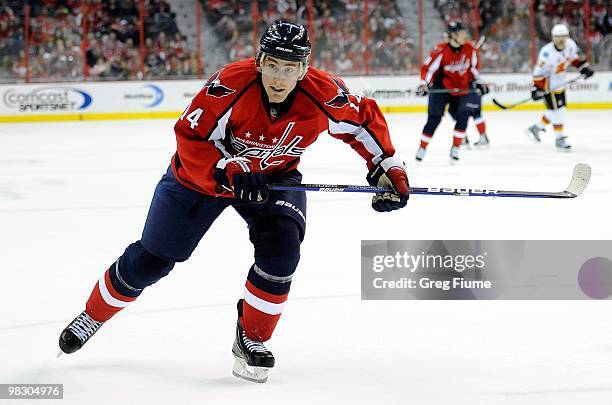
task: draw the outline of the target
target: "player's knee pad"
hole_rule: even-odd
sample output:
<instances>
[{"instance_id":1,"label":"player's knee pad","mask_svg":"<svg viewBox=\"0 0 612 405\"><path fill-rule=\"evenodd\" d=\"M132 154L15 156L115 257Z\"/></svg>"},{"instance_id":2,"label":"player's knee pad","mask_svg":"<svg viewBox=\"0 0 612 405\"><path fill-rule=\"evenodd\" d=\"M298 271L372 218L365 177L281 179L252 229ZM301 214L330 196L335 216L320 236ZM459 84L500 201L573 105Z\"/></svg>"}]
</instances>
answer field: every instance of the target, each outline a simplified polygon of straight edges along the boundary
<instances>
[{"instance_id":1,"label":"player's knee pad","mask_svg":"<svg viewBox=\"0 0 612 405\"><path fill-rule=\"evenodd\" d=\"M302 238L302 232L297 222L288 216L274 216L255 223L250 230L251 241L255 249L255 263L249 271L248 280L255 286L261 290L271 294L285 294L289 292L292 278L300 258L300 246Z\"/></svg>"},{"instance_id":2,"label":"player's knee pad","mask_svg":"<svg viewBox=\"0 0 612 405\"><path fill-rule=\"evenodd\" d=\"M129 296L136 296L140 294L144 288L153 284L168 274L174 266L175 262L166 260L158 257L152 254L143 247L139 241L128 246L123 254L111 268L111 281L119 293Z\"/></svg>"},{"instance_id":3,"label":"player's knee pad","mask_svg":"<svg viewBox=\"0 0 612 405\"><path fill-rule=\"evenodd\" d=\"M427 121L423 130L423 133L429 134L433 134L437 128L441 121L442 117L441 115L429 115Z\"/></svg>"},{"instance_id":4,"label":"player's knee pad","mask_svg":"<svg viewBox=\"0 0 612 405\"><path fill-rule=\"evenodd\" d=\"M455 113L455 117L454 117L456 122L455 127L456 130L464 131L466 130L469 117L469 115L467 111L463 110L464 111L458 111Z\"/></svg>"}]
</instances>

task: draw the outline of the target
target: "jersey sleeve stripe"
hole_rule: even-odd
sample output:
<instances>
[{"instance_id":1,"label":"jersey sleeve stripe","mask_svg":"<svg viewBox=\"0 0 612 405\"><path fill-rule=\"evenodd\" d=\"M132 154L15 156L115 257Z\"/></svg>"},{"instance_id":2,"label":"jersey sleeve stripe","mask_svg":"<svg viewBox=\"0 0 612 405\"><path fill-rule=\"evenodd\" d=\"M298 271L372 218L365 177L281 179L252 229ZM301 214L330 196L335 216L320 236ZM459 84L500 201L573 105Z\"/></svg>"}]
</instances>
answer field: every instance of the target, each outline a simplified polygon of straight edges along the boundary
<instances>
[{"instance_id":1,"label":"jersey sleeve stripe","mask_svg":"<svg viewBox=\"0 0 612 405\"><path fill-rule=\"evenodd\" d=\"M231 156L221 141L225 138L226 134L226 130L228 121L233 109L231 107L217 122L217 124L212 132L209 137L209 141L212 141L216 149L225 157L229 157Z\"/></svg>"},{"instance_id":2,"label":"jersey sleeve stripe","mask_svg":"<svg viewBox=\"0 0 612 405\"><path fill-rule=\"evenodd\" d=\"M429 83L431 82L433 76L436 72L439 69L442 58L442 54L439 54L429 66L427 69L427 73L425 79L426 82Z\"/></svg>"},{"instance_id":3,"label":"jersey sleeve stripe","mask_svg":"<svg viewBox=\"0 0 612 405\"><path fill-rule=\"evenodd\" d=\"M383 149L380 146L375 139L365 128L344 122L335 122L330 119L329 122L329 133L332 134L345 134L343 133L354 135L356 140L363 144L365 148L372 156L371 161L375 165L381 161L384 153Z\"/></svg>"},{"instance_id":4,"label":"jersey sleeve stripe","mask_svg":"<svg viewBox=\"0 0 612 405\"><path fill-rule=\"evenodd\" d=\"M471 63L471 67L470 69L473 76L476 80L478 79L480 74L477 67L478 60L476 51L474 49L472 53Z\"/></svg>"}]
</instances>

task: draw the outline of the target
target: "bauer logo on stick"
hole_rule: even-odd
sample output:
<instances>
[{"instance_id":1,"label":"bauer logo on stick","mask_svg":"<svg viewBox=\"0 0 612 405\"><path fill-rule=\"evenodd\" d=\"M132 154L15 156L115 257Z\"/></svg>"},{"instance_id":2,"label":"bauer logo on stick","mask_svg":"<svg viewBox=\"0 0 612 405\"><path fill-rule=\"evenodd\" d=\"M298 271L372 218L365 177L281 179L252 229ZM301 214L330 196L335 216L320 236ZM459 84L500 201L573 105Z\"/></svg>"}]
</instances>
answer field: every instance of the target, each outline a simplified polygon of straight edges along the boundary
<instances>
[{"instance_id":1,"label":"bauer logo on stick","mask_svg":"<svg viewBox=\"0 0 612 405\"><path fill-rule=\"evenodd\" d=\"M498 190L490 189L463 188L440 188L430 187L427 192L438 193L451 193L463 195L478 194L498 194Z\"/></svg>"}]
</instances>

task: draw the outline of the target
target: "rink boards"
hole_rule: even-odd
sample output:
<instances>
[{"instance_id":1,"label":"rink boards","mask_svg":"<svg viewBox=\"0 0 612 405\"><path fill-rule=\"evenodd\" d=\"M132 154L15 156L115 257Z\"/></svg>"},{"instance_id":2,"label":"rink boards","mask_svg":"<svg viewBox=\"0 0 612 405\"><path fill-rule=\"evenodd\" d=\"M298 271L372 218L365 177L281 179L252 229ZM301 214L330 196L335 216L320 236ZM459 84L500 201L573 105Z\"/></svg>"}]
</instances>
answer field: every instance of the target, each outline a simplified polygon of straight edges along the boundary
<instances>
[{"instance_id":1,"label":"rink boards","mask_svg":"<svg viewBox=\"0 0 612 405\"><path fill-rule=\"evenodd\" d=\"M104 120L178 117L205 81L195 80L167 81L23 84L1 85L0 122L66 121L83 120ZM420 80L418 76L348 76L345 81L353 93L375 99L385 113L408 112L425 112L427 107L427 97L416 97L415 90ZM594 77L586 81L579 81L569 86L568 95L568 107L572 109L612 109L612 72L597 72ZM484 78L491 86L491 95L483 99L485 111L498 109L491 102L492 96L505 103L515 102L529 97L531 86L531 76L526 74L485 74ZM528 110L543 109L543 103L527 103L516 108ZM576 77L576 73L568 73L568 78Z\"/></svg>"}]
</instances>

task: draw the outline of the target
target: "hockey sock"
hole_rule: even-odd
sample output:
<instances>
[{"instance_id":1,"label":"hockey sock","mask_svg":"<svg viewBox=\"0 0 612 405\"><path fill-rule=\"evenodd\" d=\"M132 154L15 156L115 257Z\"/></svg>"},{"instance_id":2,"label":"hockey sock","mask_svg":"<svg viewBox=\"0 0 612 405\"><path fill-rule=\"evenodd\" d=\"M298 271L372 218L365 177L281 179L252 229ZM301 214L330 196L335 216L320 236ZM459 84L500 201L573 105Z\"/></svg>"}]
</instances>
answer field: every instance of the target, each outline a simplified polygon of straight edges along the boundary
<instances>
[{"instance_id":1,"label":"hockey sock","mask_svg":"<svg viewBox=\"0 0 612 405\"><path fill-rule=\"evenodd\" d=\"M91 318L99 322L105 322L136 299L141 292L135 293L130 296L120 293L115 285L118 285L117 280L113 284L113 279L117 277L116 269L117 264L113 264L102 276L93 289L86 305L86 312Z\"/></svg>"},{"instance_id":2,"label":"hockey sock","mask_svg":"<svg viewBox=\"0 0 612 405\"><path fill-rule=\"evenodd\" d=\"M247 336L251 339L264 342L270 339L279 320L289 293L293 275L296 270L300 256L300 246L303 232L297 221L287 216L277 215L270 217L266 217L254 223L250 230L251 240L254 246L255 254L255 262L250 268L244 290L244 299L242 307L242 324Z\"/></svg>"},{"instance_id":3,"label":"hockey sock","mask_svg":"<svg viewBox=\"0 0 612 405\"><path fill-rule=\"evenodd\" d=\"M453 133L453 146L456 147L460 147L464 138L465 138L465 131L463 130L455 129Z\"/></svg>"},{"instance_id":4,"label":"hockey sock","mask_svg":"<svg viewBox=\"0 0 612 405\"><path fill-rule=\"evenodd\" d=\"M289 293L280 295L268 293L254 286L251 282L247 280L244 291L243 314L241 322L247 336L252 339L263 342L269 340L279 320Z\"/></svg>"},{"instance_id":5,"label":"hockey sock","mask_svg":"<svg viewBox=\"0 0 612 405\"><path fill-rule=\"evenodd\" d=\"M540 122L536 123L536 125L540 130L544 130L546 125L550 124L551 121L550 120L546 115L543 115Z\"/></svg>"},{"instance_id":6,"label":"hockey sock","mask_svg":"<svg viewBox=\"0 0 612 405\"><path fill-rule=\"evenodd\" d=\"M564 134L563 133L563 124L553 124L553 127L556 138L557 139L563 138Z\"/></svg>"},{"instance_id":7,"label":"hockey sock","mask_svg":"<svg viewBox=\"0 0 612 405\"><path fill-rule=\"evenodd\" d=\"M434 135L430 134L422 133L421 138L420 147L424 149L426 149L430 142L433 136Z\"/></svg>"},{"instance_id":8,"label":"hockey sock","mask_svg":"<svg viewBox=\"0 0 612 405\"><path fill-rule=\"evenodd\" d=\"M485 121L483 118L479 117L479 118L475 120L475 123L478 131L480 135L485 135L486 133L486 126Z\"/></svg>"}]
</instances>

